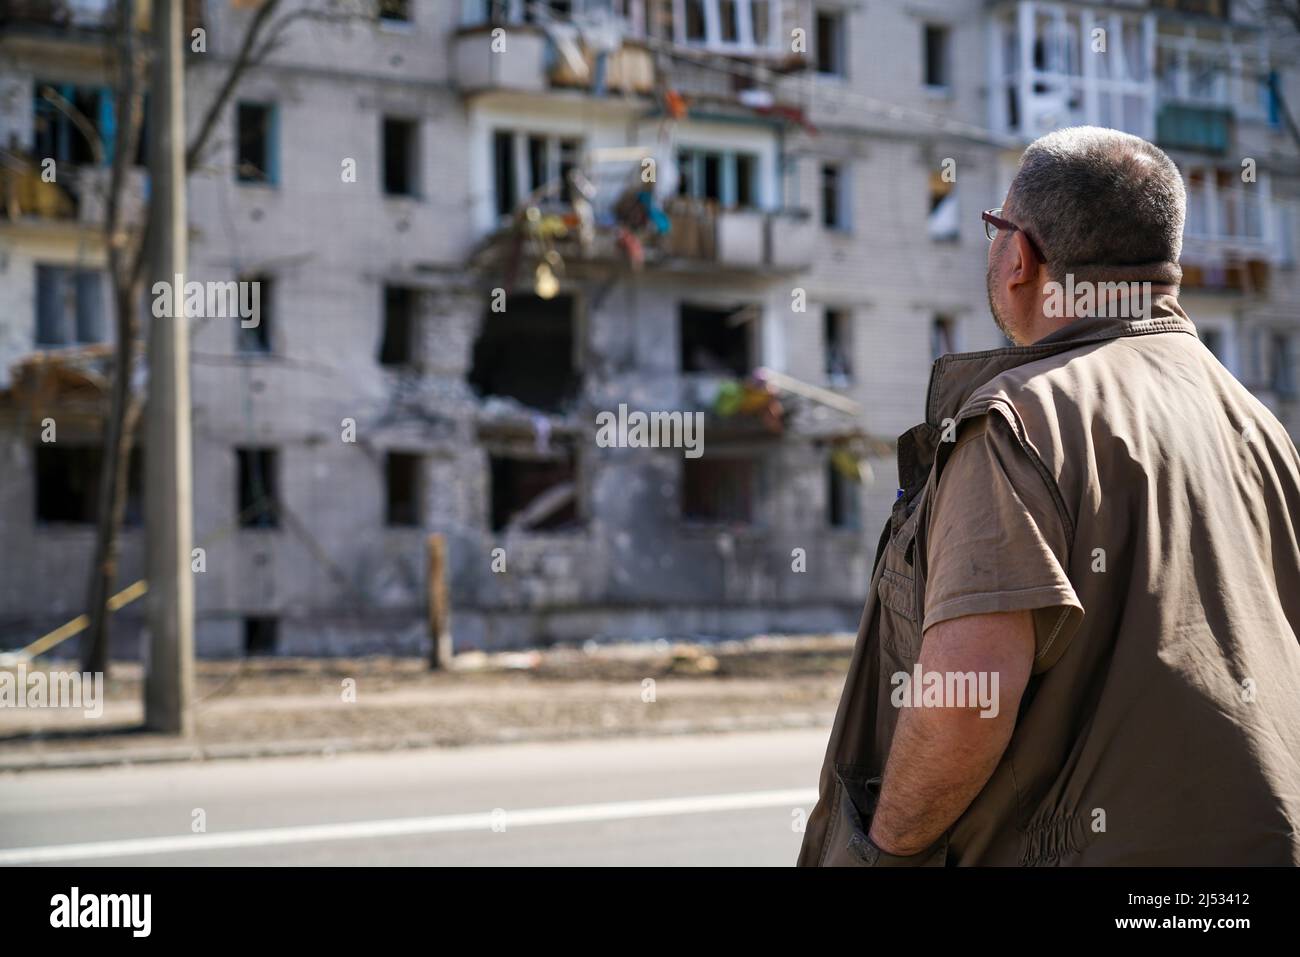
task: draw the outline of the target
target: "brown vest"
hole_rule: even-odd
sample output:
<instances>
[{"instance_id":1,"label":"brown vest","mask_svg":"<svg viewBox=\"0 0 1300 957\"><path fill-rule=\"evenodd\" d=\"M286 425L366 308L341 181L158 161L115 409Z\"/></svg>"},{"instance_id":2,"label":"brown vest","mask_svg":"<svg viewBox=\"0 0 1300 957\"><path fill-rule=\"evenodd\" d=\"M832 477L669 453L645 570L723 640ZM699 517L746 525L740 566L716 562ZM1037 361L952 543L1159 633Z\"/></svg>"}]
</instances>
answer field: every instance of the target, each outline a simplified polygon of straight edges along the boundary
<instances>
[{"instance_id":1,"label":"brown vest","mask_svg":"<svg viewBox=\"0 0 1300 957\"><path fill-rule=\"evenodd\" d=\"M1055 496L1069 546L1065 570L1085 612L1074 639L1034 667L1006 753L984 788L940 841L927 863L1012 865L1073 864L1185 865L1300 864L1300 554L1295 527L1300 511L1300 460L1286 430L1208 353L1174 297L1159 297L1146 320L1081 319L1032 346L941 357L931 371L926 420L898 439L899 497L880 540L870 590L799 859L800 866L879 864L865 838L897 720L889 676L911 670L919 655L926 582L926 512L952 445L953 423L988 413L1002 415Z\"/></svg>"}]
</instances>

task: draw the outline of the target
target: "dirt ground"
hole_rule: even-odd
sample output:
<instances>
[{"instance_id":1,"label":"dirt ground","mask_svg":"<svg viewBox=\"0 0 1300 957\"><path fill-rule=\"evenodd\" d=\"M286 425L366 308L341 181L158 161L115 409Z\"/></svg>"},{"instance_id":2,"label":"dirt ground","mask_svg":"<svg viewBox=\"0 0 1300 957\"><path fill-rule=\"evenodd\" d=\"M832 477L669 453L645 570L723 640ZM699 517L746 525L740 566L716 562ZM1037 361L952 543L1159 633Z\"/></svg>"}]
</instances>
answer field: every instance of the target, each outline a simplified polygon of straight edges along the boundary
<instances>
[{"instance_id":1,"label":"dirt ground","mask_svg":"<svg viewBox=\"0 0 1300 957\"><path fill-rule=\"evenodd\" d=\"M140 760L486 743L497 741L829 724L852 650L851 635L786 637L770 636L707 644L652 642L564 647L518 653L457 655L451 669L432 673L421 659L381 657L346 659L256 658L228 661L200 661L196 667L196 735L189 741L143 731L142 666L116 662L105 686L103 715L92 719L78 709L0 708L0 767L20 768L48 760ZM70 669L76 665L44 661L28 665L27 671Z\"/></svg>"}]
</instances>

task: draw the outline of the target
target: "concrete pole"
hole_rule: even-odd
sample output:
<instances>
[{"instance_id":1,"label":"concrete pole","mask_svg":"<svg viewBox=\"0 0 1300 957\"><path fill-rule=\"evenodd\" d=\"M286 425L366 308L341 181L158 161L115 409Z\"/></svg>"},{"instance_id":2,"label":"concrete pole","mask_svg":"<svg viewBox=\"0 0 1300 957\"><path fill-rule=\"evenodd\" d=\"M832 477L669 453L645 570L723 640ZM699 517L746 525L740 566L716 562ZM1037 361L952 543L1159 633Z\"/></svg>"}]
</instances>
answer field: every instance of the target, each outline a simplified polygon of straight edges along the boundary
<instances>
[{"instance_id":1,"label":"concrete pole","mask_svg":"<svg viewBox=\"0 0 1300 957\"><path fill-rule=\"evenodd\" d=\"M431 641L430 668L436 670L449 668L452 659L453 649L450 622L450 604L447 583L447 543L444 535L435 532L427 537L428 574L427 582L428 619Z\"/></svg>"},{"instance_id":2,"label":"concrete pole","mask_svg":"<svg viewBox=\"0 0 1300 957\"><path fill-rule=\"evenodd\" d=\"M151 319L148 354L149 370L146 433L146 517L149 643L145 681L145 723L151 730L189 736L193 730L191 706L193 679L193 579L190 567L192 534L192 481L188 327L184 312L183 288L173 288L174 316ZM152 36L156 58L152 96L151 203L155 229L151 258L151 282L175 283L186 270L187 252L182 0L153 0Z\"/></svg>"}]
</instances>

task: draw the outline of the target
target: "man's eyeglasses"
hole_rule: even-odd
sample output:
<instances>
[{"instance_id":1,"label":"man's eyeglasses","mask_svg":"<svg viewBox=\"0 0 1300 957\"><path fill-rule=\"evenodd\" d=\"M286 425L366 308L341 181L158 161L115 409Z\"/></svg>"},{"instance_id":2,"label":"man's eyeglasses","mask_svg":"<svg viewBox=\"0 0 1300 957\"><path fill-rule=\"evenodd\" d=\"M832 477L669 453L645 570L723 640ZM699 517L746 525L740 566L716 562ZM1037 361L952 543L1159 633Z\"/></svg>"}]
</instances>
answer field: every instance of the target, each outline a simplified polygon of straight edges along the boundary
<instances>
[{"instance_id":1,"label":"man's eyeglasses","mask_svg":"<svg viewBox=\"0 0 1300 957\"><path fill-rule=\"evenodd\" d=\"M1001 217L1002 207L984 210L981 217L983 221L986 235L990 242L996 239L998 231L1002 230L1010 232L1019 230L1024 234L1034 254L1038 259L1040 263L1046 263L1046 258L1043 254L1039 245L1029 233L1013 223Z\"/></svg>"}]
</instances>

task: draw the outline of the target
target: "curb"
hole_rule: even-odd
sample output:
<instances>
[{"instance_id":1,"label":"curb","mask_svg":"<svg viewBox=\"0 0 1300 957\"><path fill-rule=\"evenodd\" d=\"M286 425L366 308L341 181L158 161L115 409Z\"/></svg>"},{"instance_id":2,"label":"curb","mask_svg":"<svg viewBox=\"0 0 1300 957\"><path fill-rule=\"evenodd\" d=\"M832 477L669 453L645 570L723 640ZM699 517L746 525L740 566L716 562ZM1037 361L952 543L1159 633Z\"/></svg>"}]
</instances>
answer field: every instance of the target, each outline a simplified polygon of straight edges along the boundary
<instances>
[{"instance_id":1,"label":"curb","mask_svg":"<svg viewBox=\"0 0 1300 957\"><path fill-rule=\"evenodd\" d=\"M769 716L728 717L696 721L667 721L640 728L591 728L560 731L532 728L503 728L493 735L455 739L429 734L399 736L314 739L279 742L248 742L174 745L144 748L121 748L36 754L0 759L0 773L209 761L310 756L316 757L343 754L558 741L656 737L688 734L788 730L831 726L833 713L800 712Z\"/></svg>"}]
</instances>

